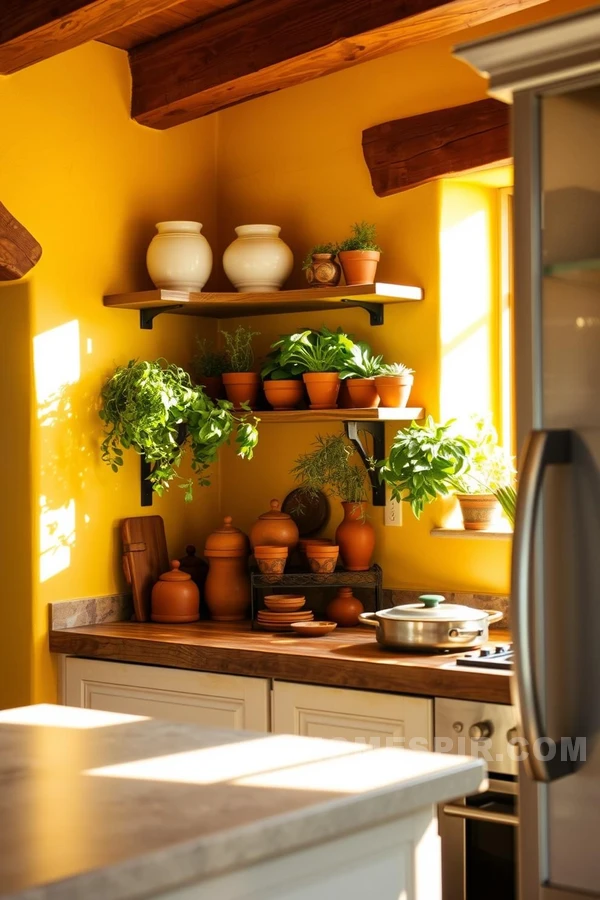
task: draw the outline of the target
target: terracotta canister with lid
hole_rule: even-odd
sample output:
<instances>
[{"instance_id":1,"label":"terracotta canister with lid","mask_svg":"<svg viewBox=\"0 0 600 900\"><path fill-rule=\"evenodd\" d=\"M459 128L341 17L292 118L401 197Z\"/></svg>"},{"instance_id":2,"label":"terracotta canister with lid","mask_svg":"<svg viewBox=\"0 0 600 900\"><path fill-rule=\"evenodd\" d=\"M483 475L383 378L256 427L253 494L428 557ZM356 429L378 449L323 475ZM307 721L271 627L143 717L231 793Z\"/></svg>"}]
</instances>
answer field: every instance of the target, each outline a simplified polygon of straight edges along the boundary
<instances>
[{"instance_id":1,"label":"terracotta canister with lid","mask_svg":"<svg viewBox=\"0 0 600 900\"><path fill-rule=\"evenodd\" d=\"M159 580L153 586L151 598L151 621L166 623L187 623L197 621L199 617L200 594L198 588L189 574L180 571L180 564L179 560L172 560L171 565L171 570L159 576Z\"/></svg>"},{"instance_id":2,"label":"terracotta canister with lid","mask_svg":"<svg viewBox=\"0 0 600 900\"><path fill-rule=\"evenodd\" d=\"M270 503L270 509L261 515L251 529L250 538L252 548L259 546L287 546L291 552L297 545L299 538L298 528L291 516L281 510L280 500L274 499Z\"/></svg>"},{"instance_id":3,"label":"terracotta canister with lid","mask_svg":"<svg viewBox=\"0 0 600 900\"><path fill-rule=\"evenodd\" d=\"M248 538L241 530L233 526L231 516L226 516L222 527L216 530L207 538L204 554L210 567L206 580L204 598L211 616L216 621L240 621L246 619L250 605L250 580L248 570Z\"/></svg>"}]
</instances>

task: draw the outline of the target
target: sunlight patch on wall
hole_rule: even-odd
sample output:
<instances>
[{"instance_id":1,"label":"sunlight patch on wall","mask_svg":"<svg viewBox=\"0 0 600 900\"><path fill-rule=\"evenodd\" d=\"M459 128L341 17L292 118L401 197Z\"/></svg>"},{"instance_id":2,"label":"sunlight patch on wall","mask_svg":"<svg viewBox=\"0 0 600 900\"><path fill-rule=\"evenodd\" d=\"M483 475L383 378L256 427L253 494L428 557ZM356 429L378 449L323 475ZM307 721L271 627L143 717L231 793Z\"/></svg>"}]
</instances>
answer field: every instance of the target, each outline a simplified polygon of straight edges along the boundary
<instances>
[{"instance_id":1,"label":"sunlight patch on wall","mask_svg":"<svg viewBox=\"0 0 600 900\"><path fill-rule=\"evenodd\" d=\"M80 340L79 321L73 320L34 337L34 367L37 403L41 407L56 398L65 386L79 381L81 372L80 363Z\"/></svg>"},{"instance_id":2,"label":"sunlight patch on wall","mask_svg":"<svg viewBox=\"0 0 600 900\"><path fill-rule=\"evenodd\" d=\"M40 496L40 582L43 583L63 571L69 568L71 560L71 549L75 543L76 531L76 508L75 501L71 500L67 505L56 509L48 508L45 496Z\"/></svg>"}]
</instances>

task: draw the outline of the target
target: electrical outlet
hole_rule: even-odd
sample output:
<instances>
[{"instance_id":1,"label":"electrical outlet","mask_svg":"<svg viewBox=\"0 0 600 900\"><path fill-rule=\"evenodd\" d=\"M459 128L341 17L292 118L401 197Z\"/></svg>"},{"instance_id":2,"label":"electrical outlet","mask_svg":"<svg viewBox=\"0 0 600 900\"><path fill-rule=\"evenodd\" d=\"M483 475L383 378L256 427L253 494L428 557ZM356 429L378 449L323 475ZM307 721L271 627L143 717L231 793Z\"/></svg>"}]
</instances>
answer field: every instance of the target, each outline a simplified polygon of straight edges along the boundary
<instances>
[{"instance_id":1,"label":"electrical outlet","mask_svg":"<svg viewBox=\"0 0 600 900\"><path fill-rule=\"evenodd\" d=\"M386 492L386 502L384 516L384 526L402 526L402 507L400 502L392 498L389 488Z\"/></svg>"}]
</instances>

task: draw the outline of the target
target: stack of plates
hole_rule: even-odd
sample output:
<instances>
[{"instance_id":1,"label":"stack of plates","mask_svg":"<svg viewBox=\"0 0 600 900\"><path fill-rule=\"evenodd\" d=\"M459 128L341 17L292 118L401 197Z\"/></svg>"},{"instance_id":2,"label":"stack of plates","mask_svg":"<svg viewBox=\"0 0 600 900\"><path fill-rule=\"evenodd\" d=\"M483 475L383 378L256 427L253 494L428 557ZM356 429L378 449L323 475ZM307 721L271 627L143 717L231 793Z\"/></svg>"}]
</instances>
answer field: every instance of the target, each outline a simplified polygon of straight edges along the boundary
<instances>
[{"instance_id":1,"label":"stack of plates","mask_svg":"<svg viewBox=\"0 0 600 900\"><path fill-rule=\"evenodd\" d=\"M260 626L266 630L273 631L291 631L291 623L309 621L314 620L314 614L311 610L292 612L275 612L268 610L259 610L257 614L257 621Z\"/></svg>"}]
</instances>

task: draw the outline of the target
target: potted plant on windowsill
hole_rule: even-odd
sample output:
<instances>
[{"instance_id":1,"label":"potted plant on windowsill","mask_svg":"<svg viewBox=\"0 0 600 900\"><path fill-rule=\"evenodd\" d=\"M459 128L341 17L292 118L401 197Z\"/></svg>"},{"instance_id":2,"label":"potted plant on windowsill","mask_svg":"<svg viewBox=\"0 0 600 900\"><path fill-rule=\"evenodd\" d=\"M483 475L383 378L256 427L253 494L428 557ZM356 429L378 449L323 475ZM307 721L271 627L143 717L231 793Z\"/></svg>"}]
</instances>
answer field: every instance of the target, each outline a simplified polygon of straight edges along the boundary
<instances>
[{"instance_id":1,"label":"potted plant on windowsill","mask_svg":"<svg viewBox=\"0 0 600 900\"><path fill-rule=\"evenodd\" d=\"M228 362L227 353L223 350L213 349L207 338L197 338L197 352L192 362L192 366L196 383L204 388L206 394L212 400L224 399L224 389L222 375L227 370Z\"/></svg>"},{"instance_id":2,"label":"potted plant on windowsill","mask_svg":"<svg viewBox=\"0 0 600 900\"><path fill-rule=\"evenodd\" d=\"M350 357L346 362L340 372L340 377L347 385L351 402L351 408L375 408L379 406L380 399L374 378L381 373L383 366L383 356L373 356L372 349L362 342L354 343Z\"/></svg>"},{"instance_id":3,"label":"potted plant on windowsill","mask_svg":"<svg viewBox=\"0 0 600 900\"><path fill-rule=\"evenodd\" d=\"M514 468L511 458L498 443L497 433L488 418L472 417L471 421L465 429L466 435L470 442L469 457L469 467L458 479L457 499L460 505L465 530L487 530L497 523L501 508L505 508L514 477Z\"/></svg>"},{"instance_id":4,"label":"potted plant on windowsill","mask_svg":"<svg viewBox=\"0 0 600 900\"><path fill-rule=\"evenodd\" d=\"M285 363L282 360L281 348L271 350L266 358L261 371L261 376L263 380L263 387L267 401L276 410L295 409L304 399L304 383L302 379L304 368L301 364L293 362Z\"/></svg>"},{"instance_id":5,"label":"potted plant on windowsill","mask_svg":"<svg viewBox=\"0 0 600 900\"><path fill-rule=\"evenodd\" d=\"M381 253L381 249L376 240L376 225L363 221L355 223L351 226L352 235L339 245L338 256L347 285L354 285L371 283L375 281L377 268Z\"/></svg>"},{"instance_id":6,"label":"potted plant on windowsill","mask_svg":"<svg viewBox=\"0 0 600 900\"><path fill-rule=\"evenodd\" d=\"M254 362L253 339L260 332L255 332L240 325L233 331L221 331L225 342L225 350L227 358L227 367L222 377L228 399L238 411L246 404L252 408L256 406L260 382L259 375L252 370Z\"/></svg>"},{"instance_id":7,"label":"potted plant on windowsill","mask_svg":"<svg viewBox=\"0 0 600 900\"><path fill-rule=\"evenodd\" d=\"M380 372L375 377L375 386L380 398L380 405L385 408L402 408L407 406L414 381L414 370L400 363L382 365Z\"/></svg>"},{"instance_id":8,"label":"potted plant on windowsill","mask_svg":"<svg viewBox=\"0 0 600 900\"><path fill-rule=\"evenodd\" d=\"M205 471L215 460L220 447L228 442L235 429L239 455L250 460L258 440L257 419L247 416L238 417L233 414L231 404L226 401L212 402L201 387L193 385L189 375L183 369L159 359L154 361L130 361L126 366L119 366L103 386L101 393L102 406L99 413L104 425L104 438L101 449L103 460L117 473L121 467L125 450L133 449L152 466L149 478L153 491L161 497L173 480L180 477L178 471L186 450L190 450L192 468L201 487L211 483ZM186 501L192 500L193 479L181 479Z\"/></svg>"},{"instance_id":9,"label":"potted plant on windowsill","mask_svg":"<svg viewBox=\"0 0 600 900\"><path fill-rule=\"evenodd\" d=\"M303 262L303 266L308 284L312 287L334 287L338 285L341 278L341 267L336 258L338 251L338 245L333 243L317 244L308 252Z\"/></svg>"},{"instance_id":10,"label":"potted plant on windowsill","mask_svg":"<svg viewBox=\"0 0 600 900\"><path fill-rule=\"evenodd\" d=\"M336 407L340 381L339 372L349 357L353 346L353 341L340 330L333 332L323 326L320 331L308 330L283 337L272 345L273 350L279 351L281 361L284 367L293 365L303 372L303 377L309 396L311 409L328 409Z\"/></svg>"},{"instance_id":11,"label":"potted plant on windowsill","mask_svg":"<svg viewBox=\"0 0 600 900\"><path fill-rule=\"evenodd\" d=\"M323 436L319 435L313 445L314 449L297 457L292 473L301 486L301 490L309 495L324 491L338 498L344 511L344 518L336 530L335 542L339 547L344 567L350 571L365 571L370 567L375 543L374 528L366 518L367 500L367 473L361 461L356 466L352 460L358 454L342 433Z\"/></svg>"}]
</instances>

